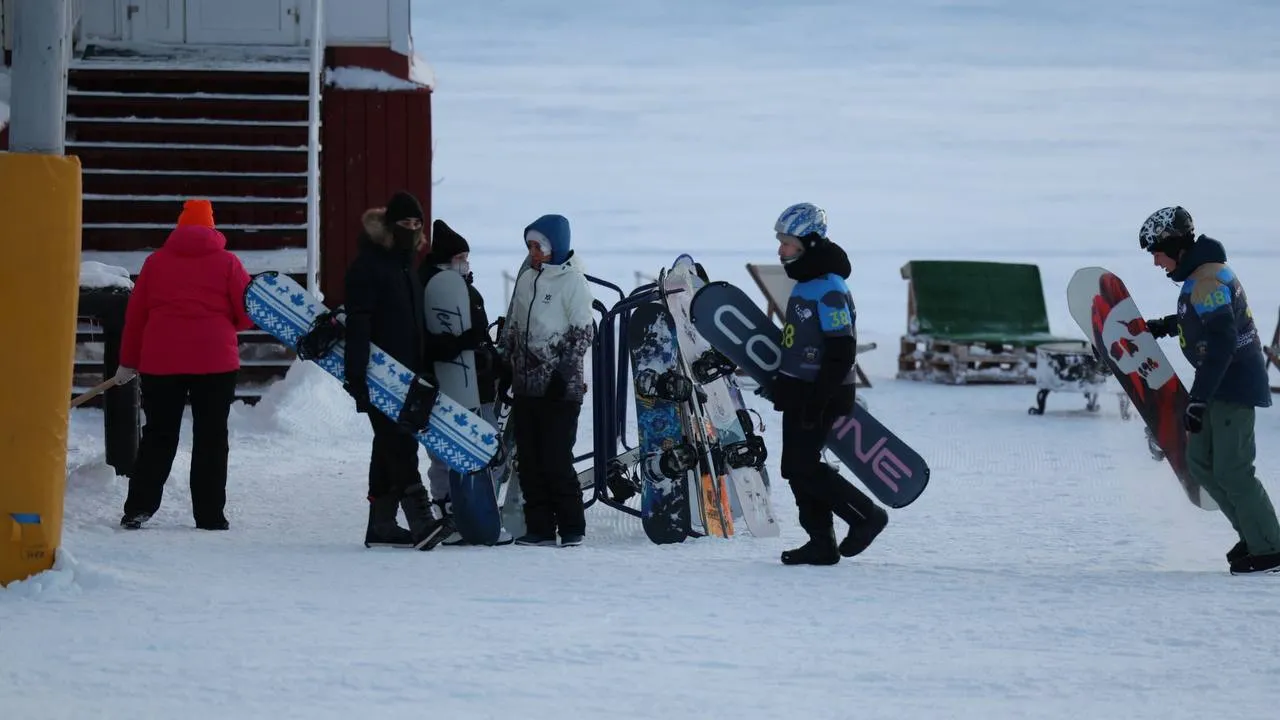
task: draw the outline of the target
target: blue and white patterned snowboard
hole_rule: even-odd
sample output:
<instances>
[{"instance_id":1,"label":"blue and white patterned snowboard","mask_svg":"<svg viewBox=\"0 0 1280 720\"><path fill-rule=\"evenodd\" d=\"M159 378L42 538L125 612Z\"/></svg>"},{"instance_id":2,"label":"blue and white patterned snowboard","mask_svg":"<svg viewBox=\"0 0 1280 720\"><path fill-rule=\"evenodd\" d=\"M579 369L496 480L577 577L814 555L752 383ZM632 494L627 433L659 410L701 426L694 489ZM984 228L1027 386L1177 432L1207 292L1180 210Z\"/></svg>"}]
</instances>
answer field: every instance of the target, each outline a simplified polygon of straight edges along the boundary
<instances>
[{"instance_id":1,"label":"blue and white patterned snowboard","mask_svg":"<svg viewBox=\"0 0 1280 720\"><path fill-rule=\"evenodd\" d=\"M487 466L497 450L497 430L477 414L442 393L438 393L431 409L428 427L415 435L418 441L456 471L466 473L477 471ZM315 318L326 310L326 306L290 277L270 271L253 276L245 294L245 304L248 315L257 326L294 349L299 338L308 332ZM372 404L389 418L398 418L415 375L374 345L371 349L368 371L369 394ZM340 381L344 380L344 343L340 342L314 362Z\"/></svg>"}]
</instances>

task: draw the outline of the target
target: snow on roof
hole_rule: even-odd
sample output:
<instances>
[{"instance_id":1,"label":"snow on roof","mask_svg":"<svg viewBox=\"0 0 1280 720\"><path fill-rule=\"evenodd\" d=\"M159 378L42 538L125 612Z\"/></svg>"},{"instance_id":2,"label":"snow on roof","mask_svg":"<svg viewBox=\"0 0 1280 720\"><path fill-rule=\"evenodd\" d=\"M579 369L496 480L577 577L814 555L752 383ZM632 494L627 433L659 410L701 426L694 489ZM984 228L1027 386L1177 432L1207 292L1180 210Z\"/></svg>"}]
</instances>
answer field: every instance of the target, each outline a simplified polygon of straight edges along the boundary
<instances>
[{"instance_id":1,"label":"snow on roof","mask_svg":"<svg viewBox=\"0 0 1280 720\"><path fill-rule=\"evenodd\" d=\"M81 263L79 284L80 288L95 288L120 287L129 289L133 287L129 271L125 268L94 261L86 261Z\"/></svg>"},{"instance_id":2,"label":"snow on roof","mask_svg":"<svg viewBox=\"0 0 1280 720\"><path fill-rule=\"evenodd\" d=\"M325 70L326 84L337 89L360 90L380 90L384 91L407 90L420 90L424 87L417 82L397 78L383 71L357 67L338 67Z\"/></svg>"}]
</instances>

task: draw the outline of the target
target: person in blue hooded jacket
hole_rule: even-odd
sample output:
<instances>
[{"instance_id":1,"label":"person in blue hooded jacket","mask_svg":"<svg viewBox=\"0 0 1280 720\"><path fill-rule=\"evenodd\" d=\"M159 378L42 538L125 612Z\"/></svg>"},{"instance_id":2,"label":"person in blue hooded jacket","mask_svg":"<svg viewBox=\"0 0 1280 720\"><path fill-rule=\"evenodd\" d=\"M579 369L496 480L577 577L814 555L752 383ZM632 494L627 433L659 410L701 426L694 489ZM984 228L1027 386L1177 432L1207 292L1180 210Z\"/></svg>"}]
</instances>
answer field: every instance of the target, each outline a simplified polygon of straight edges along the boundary
<instances>
[{"instance_id":1,"label":"person in blue hooded jacket","mask_svg":"<svg viewBox=\"0 0 1280 720\"><path fill-rule=\"evenodd\" d=\"M509 365L509 383L513 400L512 412L527 533L514 541L520 545L557 546L557 532L562 545L581 545L586 534L582 494L573 462L578 423L585 392L584 359L594 340L593 299L581 264L570 245L570 223L562 215L543 215L524 229L530 268L519 275L500 339L501 355Z\"/></svg>"},{"instance_id":2,"label":"person in blue hooded jacket","mask_svg":"<svg viewBox=\"0 0 1280 720\"><path fill-rule=\"evenodd\" d=\"M782 412L782 439L781 476L787 479L797 506L799 523L810 538L802 547L782 552L781 561L789 565L832 565L863 552L887 525L887 512L820 458L826 439L837 419L853 411L855 401L856 309L846 281L852 270L845 251L828 237L826 211L808 202L787 207L775 223L779 257L789 278L796 281L787 303L781 342L782 360L771 386L774 409ZM840 517L849 527L846 537L837 545L832 515Z\"/></svg>"},{"instance_id":3,"label":"person in blue hooded jacket","mask_svg":"<svg viewBox=\"0 0 1280 720\"><path fill-rule=\"evenodd\" d=\"M1153 337L1178 337L1180 349L1196 371L1183 421L1188 436L1187 459L1191 474L1217 504L1239 536L1239 541L1227 554L1231 574L1280 571L1280 524L1267 492L1256 476L1255 411L1272 404L1262 345L1242 284L1226 261L1225 249L1219 241L1196 233L1191 215L1182 207L1164 207L1148 217L1139 231L1140 247L1153 255L1153 264L1165 270L1168 277L1181 285L1175 314L1145 322Z\"/></svg>"}]
</instances>

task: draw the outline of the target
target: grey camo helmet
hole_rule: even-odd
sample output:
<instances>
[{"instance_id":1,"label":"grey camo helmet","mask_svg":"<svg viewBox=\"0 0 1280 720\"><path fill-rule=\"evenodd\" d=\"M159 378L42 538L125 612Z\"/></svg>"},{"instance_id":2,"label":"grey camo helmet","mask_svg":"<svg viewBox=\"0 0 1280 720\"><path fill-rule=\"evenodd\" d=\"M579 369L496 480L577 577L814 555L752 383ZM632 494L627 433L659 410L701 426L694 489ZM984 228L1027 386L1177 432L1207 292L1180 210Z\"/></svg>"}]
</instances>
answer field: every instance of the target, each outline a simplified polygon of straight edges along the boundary
<instances>
[{"instance_id":1,"label":"grey camo helmet","mask_svg":"<svg viewBox=\"0 0 1280 720\"><path fill-rule=\"evenodd\" d=\"M1164 252L1168 254L1190 247L1195 238L1195 229L1193 220L1189 212L1181 206L1173 206L1159 209L1148 217L1139 231L1139 243L1141 248L1151 253Z\"/></svg>"}]
</instances>

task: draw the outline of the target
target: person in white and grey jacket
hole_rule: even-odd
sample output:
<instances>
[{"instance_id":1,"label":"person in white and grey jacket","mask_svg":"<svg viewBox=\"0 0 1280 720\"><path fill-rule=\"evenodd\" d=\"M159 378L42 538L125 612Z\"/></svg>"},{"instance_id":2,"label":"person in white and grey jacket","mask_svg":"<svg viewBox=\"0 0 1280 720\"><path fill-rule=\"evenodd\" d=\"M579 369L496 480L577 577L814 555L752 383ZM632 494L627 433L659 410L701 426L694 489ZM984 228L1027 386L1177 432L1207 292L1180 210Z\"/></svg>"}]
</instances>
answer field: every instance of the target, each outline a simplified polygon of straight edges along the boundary
<instances>
[{"instance_id":1,"label":"person in white and grey jacket","mask_svg":"<svg viewBox=\"0 0 1280 720\"><path fill-rule=\"evenodd\" d=\"M500 340L514 402L512 410L527 533L514 542L521 545L555 546L557 533L563 546L582 544L585 534L585 518L581 492L573 464L573 451L586 385L584 377L584 359L594 340L593 299L581 264L570 245L570 227L567 218L555 214L541 216L524 230L531 268L518 277Z\"/></svg>"}]
</instances>

